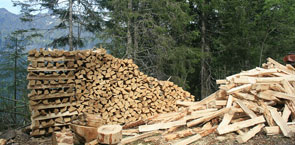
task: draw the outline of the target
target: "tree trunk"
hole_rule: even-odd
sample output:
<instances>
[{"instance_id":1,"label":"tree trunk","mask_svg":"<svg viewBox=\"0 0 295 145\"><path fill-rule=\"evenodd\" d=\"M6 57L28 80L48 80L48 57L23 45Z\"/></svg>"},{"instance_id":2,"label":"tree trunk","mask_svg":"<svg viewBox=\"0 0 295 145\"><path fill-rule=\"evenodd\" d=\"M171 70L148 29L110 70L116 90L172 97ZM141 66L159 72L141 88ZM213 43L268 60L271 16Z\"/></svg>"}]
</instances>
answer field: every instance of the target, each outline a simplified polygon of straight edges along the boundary
<instances>
[{"instance_id":1,"label":"tree trunk","mask_svg":"<svg viewBox=\"0 0 295 145\"><path fill-rule=\"evenodd\" d=\"M206 28L207 20L205 11L203 8L201 16L201 38L202 36L201 41L201 49L202 53L201 66L201 97L202 99L206 97L210 94L211 90L211 76L209 62L210 64L210 48L206 39L207 35L206 30L208 29ZM204 4L206 3L205 1Z\"/></svg>"},{"instance_id":2,"label":"tree trunk","mask_svg":"<svg viewBox=\"0 0 295 145\"><path fill-rule=\"evenodd\" d=\"M14 68L14 100L17 100L17 62L18 50L17 52L18 46L18 41L16 36L15 41L15 45L16 43L15 49L15 53ZM17 103L18 102L14 101L14 119L15 123L17 119L16 118L16 114L17 110L16 107Z\"/></svg>"},{"instance_id":3,"label":"tree trunk","mask_svg":"<svg viewBox=\"0 0 295 145\"><path fill-rule=\"evenodd\" d=\"M132 58L132 38L130 30L131 30L131 20L130 16L128 16L127 25L127 45L126 52L127 58ZM132 0L128 0L128 10L131 11L132 11Z\"/></svg>"},{"instance_id":4,"label":"tree trunk","mask_svg":"<svg viewBox=\"0 0 295 145\"><path fill-rule=\"evenodd\" d=\"M72 41L73 37L72 39L73 35L73 31L72 28L73 24L72 17L72 0L69 0L69 50L72 51L73 49L73 39Z\"/></svg>"}]
</instances>

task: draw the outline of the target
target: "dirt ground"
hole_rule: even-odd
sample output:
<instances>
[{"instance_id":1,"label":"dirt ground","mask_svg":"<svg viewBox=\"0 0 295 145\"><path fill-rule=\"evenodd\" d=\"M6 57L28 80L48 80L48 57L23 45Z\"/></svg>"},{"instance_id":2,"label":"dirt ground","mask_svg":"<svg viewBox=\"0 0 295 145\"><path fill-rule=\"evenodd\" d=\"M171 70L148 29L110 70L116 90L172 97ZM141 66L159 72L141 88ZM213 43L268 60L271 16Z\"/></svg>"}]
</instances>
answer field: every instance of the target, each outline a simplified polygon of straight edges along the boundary
<instances>
[{"instance_id":1,"label":"dirt ground","mask_svg":"<svg viewBox=\"0 0 295 145\"><path fill-rule=\"evenodd\" d=\"M50 145L52 144L50 135L46 137L42 137L34 138L36 137L31 137L26 133L25 133L21 130L14 130L14 134L12 134L8 133L8 137L10 137L14 136L12 140L11 138L7 143L7 145ZM295 137L293 138L287 138L281 135L267 136L262 132L261 132L251 139L246 143L243 144L252 145L295 145ZM193 145L239 145L239 143L235 140L236 134L232 133L227 134L222 136L218 136L218 135L214 133L210 135L201 139L196 142L193 143ZM142 140L140 140L136 142L131 143L130 145L161 145L159 144L167 145L178 142L177 140L169 142L165 142L161 137L160 139L154 142L145 142ZM0 137L6 134L6 138L7 136L7 132L3 132L5 133L0 133Z\"/></svg>"}]
</instances>

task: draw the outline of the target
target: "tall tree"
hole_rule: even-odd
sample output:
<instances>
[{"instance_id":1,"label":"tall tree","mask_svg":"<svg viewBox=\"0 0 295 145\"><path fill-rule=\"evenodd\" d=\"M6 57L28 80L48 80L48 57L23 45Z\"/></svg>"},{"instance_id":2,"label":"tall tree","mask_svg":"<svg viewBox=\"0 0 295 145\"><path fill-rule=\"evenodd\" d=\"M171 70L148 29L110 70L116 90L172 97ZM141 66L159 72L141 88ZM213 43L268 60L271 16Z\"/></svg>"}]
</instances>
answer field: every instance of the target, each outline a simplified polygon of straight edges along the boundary
<instances>
[{"instance_id":1,"label":"tall tree","mask_svg":"<svg viewBox=\"0 0 295 145\"><path fill-rule=\"evenodd\" d=\"M41 12L44 16L46 12L50 16L56 16L59 20L53 29L52 27L45 31L61 30L67 31L69 32L57 37L48 45L55 47L61 47L68 46L69 50L73 50L74 46L78 46L83 47L83 42L80 34L82 29L85 31L93 33L98 33L101 29L101 24L102 19L100 10L98 3L94 0L70 0L66 1L62 0L32 0L28 1L15 1L14 4L21 6L23 15L22 21L34 21ZM40 33L44 33L44 29L33 28L32 31L39 31ZM77 32L77 36L74 35L75 32ZM76 29L74 29L76 25Z\"/></svg>"},{"instance_id":2,"label":"tall tree","mask_svg":"<svg viewBox=\"0 0 295 145\"><path fill-rule=\"evenodd\" d=\"M187 10L189 5L186 1L168 0L159 1L139 0L109 0L101 2L102 6L110 12L106 15L110 18L106 23L107 27L105 33L107 40L111 39L110 47L113 54L119 57L128 58L132 58L138 66L145 72L160 79L167 79L172 75L171 79L182 86L186 86L187 77L192 71L190 61L182 61L181 58L188 59L196 59L194 52L190 46L185 45L190 43L188 41L192 36L194 32L190 32L187 27L191 19L188 14Z\"/></svg>"},{"instance_id":3,"label":"tall tree","mask_svg":"<svg viewBox=\"0 0 295 145\"><path fill-rule=\"evenodd\" d=\"M25 36L22 31L16 31L9 35L5 41L6 48L2 49L1 54L1 58L6 60L1 61L0 68L0 74L6 84L2 84L1 88L8 88L1 91L2 100L3 98L12 102L12 105L4 105L0 108L0 112L7 111L7 109L10 109L9 113L12 115L13 122L7 119L7 125L15 124L14 125L25 123L19 121L28 121L27 115L29 115L27 106L25 102L27 102L27 94L28 92L26 86L27 83L26 78L27 71L26 73L27 63L26 58L25 47L29 41L28 40L34 36ZM22 101L24 103L18 103ZM21 114L22 117L18 116ZM0 102L4 103L5 101ZM8 96L11 95L11 97ZM0 114L3 115L5 114Z\"/></svg>"}]
</instances>

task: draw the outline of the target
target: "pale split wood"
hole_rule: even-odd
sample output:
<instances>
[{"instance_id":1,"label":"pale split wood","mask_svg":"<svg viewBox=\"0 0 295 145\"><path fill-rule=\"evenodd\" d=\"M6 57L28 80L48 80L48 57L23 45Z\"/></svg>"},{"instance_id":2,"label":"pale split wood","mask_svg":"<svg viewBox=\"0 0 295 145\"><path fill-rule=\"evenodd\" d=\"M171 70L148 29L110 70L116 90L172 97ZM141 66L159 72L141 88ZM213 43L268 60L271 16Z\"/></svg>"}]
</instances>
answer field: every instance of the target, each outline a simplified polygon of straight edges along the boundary
<instances>
[{"instance_id":1,"label":"pale split wood","mask_svg":"<svg viewBox=\"0 0 295 145\"><path fill-rule=\"evenodd\" d=\"M280 127L278 126L266 126L268 127L264 127L264 132L268 135L276 135L282 133ZM289 129L290 127L291 132L295 133L295 125L288 125Z\"/></svg>"},{"instance_id":2,"label":"pale split wood","mask_svg":"<svg viewBox=\"0 0 295 145\"><path fill-rule=\"evenodd\" d=\"M287 80L283 80L282 82L281 80L281 83L285 89L285 92L289 94L290 95L291 95L295 96L295 90L292 86Z\"/></svg>"},{"instance_id":3,"label":"pale split wood","mask_svg":"<svg viewBox=\"0 0 295 145\"><path fill-rule=\"evenodd\" d=\"M277 109L270 109L270 114L271 112L272 117L276 123L277 125L278 123L278 125L282 131L284 135L284 136L289 137L293 136L292 135L290 128L287 126L287 124L276 110Z\"/></svg>"},{"instance_id":4,"label":"pale split wood","mask_svg":"<svg viewBox=\"0 0 295 145\"><path fill-rule=\"evenodd\" d=\"M253 84L245 84L240 86L239 86L231 89L226 92L229 94L230 94L241 91L245 89L249 89L252 85Z\"/></svg>"},{"instance_id":5,"label":"pale split wood","mask_svg":"<svg viewBox=\"0 0 295 145\"><path fill-rule=\"evenodd\" d=\"M229 111L228 113L225 113L221 122L218 126L218 127L222 126L227 125L229 124L234 115L234 112ZM233 100L233 96L231 95L229 95L227 102L226 108L230 108L232 106Z\"/></svg>"},{"instance_id":6,"label":"pale split wood","mask_svg":"<svg viewBox=\"0 0 295 145\"><path fill-rule=\"evenodd\" d=\"M288 122L289 117L291 114L291 112L287 104L285 104L283 112L282 117L285 122Z\"/></svg>"},{"instance_id":7,"label":"pale split wood","mask_svg":"<svg viewBox=\"0 0 295 145\"><path fill-rule=\"evenodd\" d=\"M131 122L124 125L123 128L124 129L126 129L136 127L140 125L146 124L145 123L145 121L143 120L139 120L137 121Z\"/></svg>"},{"instance_id":8,"label":"pale split wood","mask_svg":"<svg viewBox=\"0 0 295 145\"><path fill-rule=\"evenodd\" d=\"M263 113L266 120L269 126L275 126L276 125L273 119L269 110L267 106L263 100L259 99L258 102L259 103L262 108L263 106L264 112Z\"/></svg>"},{"instance_id":9,"label":"pale split wood","mask_svg":"<svg viewBox=\"0 0 295 145\"><path fill-rule=\"evenodd\" d=\"M187 123L187 127L191 127L201 123L206 122L214 118L224 114L224 113L228 113L226 112L230 111L231 108L224 108L222 109L221 109L215 112L210 115L202 117L202 118L191 121Z\"/></svg>"},{"instance_id":10,"label":"pale split wood","mask_svg":"<svg viewBox=\"0 0 295 145\"><path fill-rule=\"evenodd\" d=\"M235 123L217 128L217 131L219 135L239 130L240 129L241 129L255 125L261 123L265 122L265 120L263 116L260 116L258 117Z\"/></svg>"},{"instance_id":11,"label":"pale split wood","mask_svg":"<svg viewBox=\"0 0 295 145\"><path fill-rule=\"evenodd\" d=\"M120 143L117 145L124 145L135 141L141 139L148 137L153 136L162 132L158 131L150 131L152 132L147 132L142 134L131 137L127 137L122 139Z\"/></svg>"},{"instance_id":12,"label":"pale split wood","mask_svg":"<svg viewBox=\"0 0 295 145\"><path fill-rule=\"evenodd\" d=\"M170 128L176 126L182 126L186 124L186 121L184 120L178 120L180 121L175 121L164 123L159 123L151 125L143 125L139 126L139 131L142 132L152 131L161 129L165 129Z\"/></svg>"},{"instance_id":13,"label":"pale split wood","mask_svg":"<svg viewBox=\"0 0 295 145\"><path fill-rule=\"evenodd\" d=\"M216 93L218 92L216 92L212 94L202 100L195 104L189 107L189 110L195 110L202 107L204 105L205 105L210 102L216 99Z\"/></svg>"},{"instance_id":14,"label":"pale split wood","mask_svg":"<svg viewBox=\"0 0 295 145\"><path fill-rule=\"evenodd\" d=\"M213 127L210 129L201 131L201 132L193 136L187 138L178 142L177 142L172 145L187 145L192 143L202 138L203 137L204 137L214 132L215 132L215 131L217 127L215 127L217 126Z\"/></svg>"},{"instance_id":15,"label":"pale split wood","mask_svg":"<svg viewBox=\"0 0 295 145\"><path fill-rule=\"evenodd\" d=\"M165 135L164 138L166 141L176 140L177 139L189 136L195 134L192 129L186 129L181 131L180 131L170 134Z\"/></svg>"},{"instance_id":16,"label":"pale split wood","mask_svg":"<svg viewBox=\"0 0 295 145\"><path fill-rule=\"evenodd\" d=\"M239 105L244 111L246 114L252 118L256 118L257 116L253 111L248 108L245 104L238 99L236 101Z\"/></svg>"},{"instance_id":17,"label":"pale split wood","mask_svg":"<svg viewBox=\"0 0 295 145\"><path fill-rule=\"evenodd\" d=\"M260 124L256 126L251 129L249 129L251 130L247 132L241 135L240 135L236 138L239 143L244 143L246 142L253 137L259 132L260 132L260 130L266 125L262 124Z\"/></svg>"},{"instance_id":18,"label":"pale split wood","mask_svg":"<svg viewBox=\"0 0 295 145\"><path fill-rule=\"evenodd\" d=\"M271 58L267 58L267 61L272 63L278 68L289 74L295 74L295 71L289 69L285 66L279 63Z\"/></svg>"}]
</instances>

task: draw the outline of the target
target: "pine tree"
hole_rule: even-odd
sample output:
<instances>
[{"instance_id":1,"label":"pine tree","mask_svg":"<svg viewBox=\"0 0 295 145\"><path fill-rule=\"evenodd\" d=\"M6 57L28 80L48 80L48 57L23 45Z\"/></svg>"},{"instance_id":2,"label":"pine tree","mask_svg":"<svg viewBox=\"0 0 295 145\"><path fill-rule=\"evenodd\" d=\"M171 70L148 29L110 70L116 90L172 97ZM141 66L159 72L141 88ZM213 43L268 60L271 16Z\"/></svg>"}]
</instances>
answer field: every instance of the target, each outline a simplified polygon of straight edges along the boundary
<instances>
[{"instance_id":1,"label":"pine tree","mask_svg":"<svg viewBox=\"0 0 295 145\"><path fill-rule=\"evenodd\" d=\"M15 1L14 4L21 6L23 15L22 20L25 21L32 21L36 18L37 14L41 13L48 12L49 16L56 16L59 20L55 27L51 28L46 31L62 30L68 32L63 35L56 38L48 45L50 46L57 47L61 47L68 46L69 50L73 50L84 45L83 40L81 37L81 30L86 31L94 33L94 34L100 32L101 28L101 20L102 22L101 14L99 6L95 1L91 0L70 0L66 1L62 0L31 0L29 1ZM41 33L41 34L45 32L44 30L36 29L38 28L33 28L32 31L37 31Z\"/></svg>"},{"instance_id":2,"label":"pine tree","mask_svg":"<svg viewBox=\"0 0 295 145\"><path fill-rule=\"evenodd\" d=\"M2 124L6 124L2 127L7 127L6 125L10 125L13 124L15 128L17 125L29 122L29 113L27 103L28 101L27 96L28 92L26 87L27 83L26 77L27 73L26 69L27 67L26 55L25 51L28 40L33 36L25 36L22 31L15 31L9 35L6 39L5 43L6 48L2 50L1 55L0 74L3 79L1 83L1 92L0 96L7 101L2 100L1 102L2 106L0 110L2 118L7 114L3 113L7 111L11 119L3 120Z\"/></svg>"}]
</instances>

